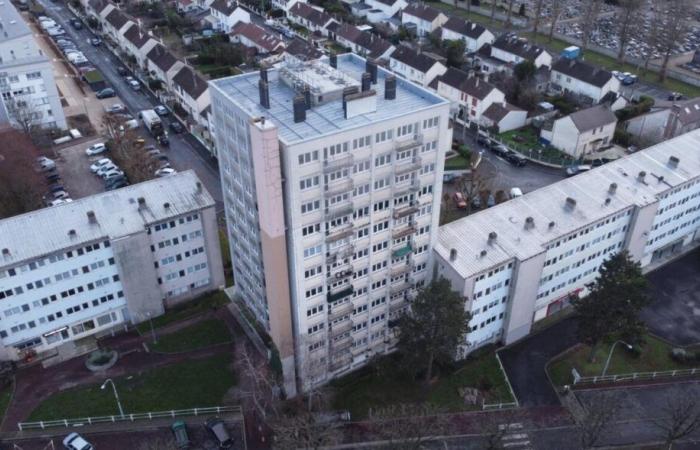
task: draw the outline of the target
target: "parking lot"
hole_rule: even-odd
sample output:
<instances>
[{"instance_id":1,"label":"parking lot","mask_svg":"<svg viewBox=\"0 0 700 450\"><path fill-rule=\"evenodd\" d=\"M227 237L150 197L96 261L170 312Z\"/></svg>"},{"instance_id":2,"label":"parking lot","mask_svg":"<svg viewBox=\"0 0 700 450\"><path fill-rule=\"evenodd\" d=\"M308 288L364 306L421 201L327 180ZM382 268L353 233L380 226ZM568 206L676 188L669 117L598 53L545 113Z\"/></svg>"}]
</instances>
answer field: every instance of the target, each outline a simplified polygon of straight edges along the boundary
<instances>
[{"instance_id":1,"label":"parking lot","mask_svg":"<svg viewBox=\"0 0 700 450\"><path fill-rule=\"evenodd\" d=\"M62 178L62 184L71 198L76 199L99 193L104 191L104 186L100 179L91 173L89 166L96 160L104 156L96 156L88 157L85 153L86 148L98 142L102 142L102 138L96 138L58 150L60 157L57 161L58 171Z\"/></svg>"}]
</instances>

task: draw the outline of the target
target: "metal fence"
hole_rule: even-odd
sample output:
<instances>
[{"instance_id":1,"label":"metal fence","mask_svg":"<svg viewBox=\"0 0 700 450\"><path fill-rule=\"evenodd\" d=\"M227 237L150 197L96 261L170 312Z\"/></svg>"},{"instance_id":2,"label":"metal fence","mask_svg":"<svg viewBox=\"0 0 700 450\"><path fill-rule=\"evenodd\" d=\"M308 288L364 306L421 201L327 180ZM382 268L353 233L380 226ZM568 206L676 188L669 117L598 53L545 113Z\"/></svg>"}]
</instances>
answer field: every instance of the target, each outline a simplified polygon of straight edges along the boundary
<instances>
[{"instance_id":1,"label":"metal fence","mask_svg":"<svg viewBox=\"0 0 700 450\"><path fill-rule=\"evenodd\" d=\"M26 422L20 422L17 424L20 431L36 429L40 429L60 427L74 427L98 424L132 422L174 417L208 415L226 413L242 413L241 406L219 406L217 407L196 408L190 409L153 412L132 414L106 416L65 419L48 421Z\"/></svg>"},{"instance_id":2,"label":"metal fence","mask_svg":"<svg viewBox=\"0 0 700 450\"><path fill-rule=\"evenodd\" d=\"M519 404L516 402L509 402L507 403L496 403L490 404L482 403L482 410L486 411L491 410L511 409L518 408Z\"/></svg>"},{"instance_id":3,"label":"metal fence","mask_svg":"<svg viewBox=\"0 0 700 450\"><path fill-rule=\"evenodd\" d=\"M584 377L575 375L574 378L573 384L584 384L611 383L626 381L649 380L665 378L694 376L696 375L700 376L700 368L693 368L691 369L684 369L667 371L647 372L640 372L625 374L598 376L592 376Z\"/></svg>"}]
</instances>

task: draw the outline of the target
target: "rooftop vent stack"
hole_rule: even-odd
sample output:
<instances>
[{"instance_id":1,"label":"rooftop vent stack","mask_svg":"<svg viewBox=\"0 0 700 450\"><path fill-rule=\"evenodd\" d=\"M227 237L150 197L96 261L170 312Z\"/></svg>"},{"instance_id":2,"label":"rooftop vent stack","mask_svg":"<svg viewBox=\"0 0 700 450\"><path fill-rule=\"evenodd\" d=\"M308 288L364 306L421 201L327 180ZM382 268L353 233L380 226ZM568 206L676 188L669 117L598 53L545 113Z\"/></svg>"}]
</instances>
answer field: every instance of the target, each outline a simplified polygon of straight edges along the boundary
<instances>
[{"instance_id":1,"label":"rooftop vent stack","mask_svg":"<svg viewBox=\"0 0 700 450\"><path fill-rule=\"evenodd\" d=\"M388 75L385 79L385 99L392 100L396 99L396 83L397 83L395 75Z\"/></svg>"},{"instance_id":2,"label":"rooftop vent stack","mask_svg":"<svg viewBox=\"0 0 700 450\"><path fill-rule=\"evenodd\" d=\"M549 230L550 229L554 228L555 224L555 222L554 221L550 221L548 225Z\"/></svg>"},{"instance_id":3,"label":"rooftop vent stack","mask_svg":"<svg viewBox=\"0 0 700 450\"><path fill-rule=\"evenodd\" d=\"M76 230L72 229L68 231L68 234L70 238L73 238L77 236L77 234Z\"/></svg>"},{"instance_id":4,"label":"rooftop vent stack","mask_svg":"<svg viewBox=\"0 0 700 450\"><path fill-rule=\"evenodd\" d=\"M303 92L305 105L305 110L310 110L311 108L311 93L310 89L308 85L306 85Z\"/></svg>"},{"instance_id":5,"label":"rooftop vent stack","mask_svg":"<svg viewBox=\"0 0 700 450\"><path fill-rule=\"evenodd\" d=\"M333 53L331 53L330 58L330 66L337 69L337 54Z\"/></svg>"},{"instance_id":6,"label":"rooftop vent stack","mask_svg":"<svg viewBox=\"0 0 700 450\"><path fill-rule=\"evenodd\" d=\"M677 168L679 163L679 158L675 156L670 156L669 158L668 165L672 168Z\"/></svg>"},{"instance_id":7,"label":"rooftop vent stack","mask_svg":"<svg viewBox=\"0 0 700 450\"><path fill-rule=\"evenodd\" d=\"M497 237L497 233L492 231L492 232L489 233L488 238L488 244L491 245L496 241Z\"/></svg>"},{"instance_id":8,"label":"rooftop vent stack","mask_svg":"<svg viewBox=\"0 0 700 450\"><path fill-rule=\"evenodd\" d=\"M639 181L643 183L645 181L646 173L645 171L640 171L637 178L638 180Z\"/></svg>"},{"instance_id":9,"label":"rooftop vent stack","mask_svg":"<svg viewBox=\"0 0 700 450\"><path fill-rule=\"evenodd\" d=\"M268 72L267 68L264 68L264 67L260 69L260 79L265 81L266 83L269 82L268 77Z\"/></svg>"},{"instance_id":10,"label":"rooftop vent stack","mask_svg":"<svg viewBox=\"0 0 700 450\"><path fill-rule=\"evenodd\" d=\"M270 107L269 93L268 84L262 77L259 81L259 89L260 103L263 108L269 109Z\"/></svg>"},{"instance_id":11,"label":"rooftop vent stack","mask_svg":"<svg viewBox=\"0 0 700 450\"><path fill-rule=\"evenodd\" d=\"M457 250L454 248L453 247L450 251L450 261L455 261L457 258Z\"/></svg>"},{"instance_id":12,"label":"rooftop vent stack","mask_svg":"<svg viewBox=\"0 0 700 450\"><path fill-rule=\"evenodd\" d=\"M98 223L97 222L96 216L94 212L95 211L87 211L86 216L87 214L88 222L92 224Z\"/></svg>"},{"instance_id":13,"label":"rooftop vent stack","mask_svg":"<svg viewBox=\"0 0 700 450\"><path fill-rule=\"evenodd\" d=\"M377 63L373 60L368 59L366 62L366 72L370 73L371 79L371 83L376 85L377 81Z\"/></svg>"},{"instance_id":14,"label":"rooftop vent stack","mask_svg":"<svg viewBox=\"0 0 700 450\"><path fill-rule=\"evenodd\" d=\"M358 92L358 90L356 86L351 86L343 89L343 107L344 117L347 118L347 101L346 97L350 95L354 94Z\"/></svg>"},{"instance_id":15,"label":"rooftop vent stack","mask_svg":"<svg viewBox=\"0 0 700 450\"><path fill-rule=\"evenodd\" d=\"M608 192L613 195L616 193L617 187L618 187L616 183L611 183L609 187L609 188Z\"/></svg>"},{"instance_id":16,"label":"rooftop vent stack","mask_svg":"<svg viewBox=\"0 0 700 450\"><path fill-rule=\"evenodd\" d=\"M533 217L527 217L525 220L524 228L527 230L534 228L535 224L534 219Z\"/></svg>"},{"instance_id":17,"label":"rooftop vent stack","mask_svg":"<svg viewBox=\"0 0 700 450\"><path fill-rule=\"evenodd\" d=\"M171 206L169 202L165 202L163 205L164 209L166 210L170 209L170 205Z\"/></svg>"},{"instance_id":18,"label":"rooftop vent stack","mask_svg":"<svg viewBox=\"0 0 700 450\"><path fill-rule=\"evenodd\" d=\"M361 81L361 88L362 92L366 92L366 91L370 90L372 81L371 80L371 74L367 72L366 72L362 74Z\"/></svg>"},{"instance_id":19,"label":"rooftop vent stack","mask_svg":"<svg viewBox=\"0 0 700 450\"><path fill-rule=\"evenodd\" d=\"M605 199L605 205L608 206L611 202L611 197L610 199L609 197Z\"/></svg>"},{"instance_id":20,"label":"rooftop vent stack","mask_svg":"<svg viewBox=\"0 0 700 450\"><path fill-rule=\"evenodd\" d=\"M138 203L138 207L140 208L145 207L146 203L146 201L144 197L138 197L137 201Z\"/></svg>"},{"instance_id":21,"label":"rooftop vent stack","mask_svg":"<svg viewBox=\"0 0 700 450\"><path fill-rule=\"evenodd\" d=\"M293 103L293 108L294 122L299 123L304 122L306 118L306 104L304 96L299 95L294 98Z\"/></svg>"},{"instance_id":22,"label":"rooftop vent stack","mask_svg":"<svg viewBox=\"0 0 700 450\"><path fill-rule=\"evenodd\" d=\"M2 250L2 254L4 258L8 258L10 255L10 250L7 248L3 248Z\"/></svg>"},{"instance_id":23,"label":"rooftop vent stack","mask_svg":"<svg viewBox=\"0 0 700 450\"><path fill-rule=\"evenodd\" d=\"M201 182L199 181L197 181L196 184L196 191L197 193L201 193L203 189L203 186Z\"/></svg>"},{"instance_id":24,"label":"rooftop vent stack","mask_svg":"<svg viewBox=\"0 0 700 450\"><path fill-rule=\"evenodd\" d=\"M571 211L572 211L575 209L576 205L576 200L570 197L567 197L566 200L566 208Z\"/></svg>"},{"instance_id":25,"label":"rooftop vent stack","mask_svg":"<svg viewBox=\"0 0 700 450\"><path fill-rule=\"evenodd\" d=\"M482 257L482 258L486 256L487 255L487 251L486 250L482 250L480 253L480 257Z\"/></svg>"}]
</instances>

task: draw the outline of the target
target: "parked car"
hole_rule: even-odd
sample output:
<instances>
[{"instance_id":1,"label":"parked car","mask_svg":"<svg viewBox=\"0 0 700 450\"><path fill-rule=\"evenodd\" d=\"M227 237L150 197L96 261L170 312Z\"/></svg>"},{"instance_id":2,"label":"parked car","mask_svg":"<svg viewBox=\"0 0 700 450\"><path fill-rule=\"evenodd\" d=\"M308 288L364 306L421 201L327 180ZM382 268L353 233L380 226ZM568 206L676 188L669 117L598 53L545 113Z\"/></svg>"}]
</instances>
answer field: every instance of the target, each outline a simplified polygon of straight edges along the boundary
<instances>
[{"instance_id":1,"label":"parked car","mask_svg":"<svg viewBox=\"0 0 700 450\"><path fill-rule=\"evenodd\" d=\"M632 84L636 83L636 82L638 78L636 75L629 75L622 80L622 84L626 86L632 85Z\"/></svg>"},{"instance_id":2,"label":"parked car","mask_svg":"<svg viewBox=\"0 0 700 450\"><path fill-rule=\"evenodd\" d=\"M49 172L46 174L45 175L46 180L49 182L55 182L61 179L60 175L57 172L53 171L54 172Z\"/></svg>"},{"instance_id":3,"label":"parked car","mask_svg":"<svg viewBox=\"0 0 700 450\"><path fill-rule=\"evenodd\" d=\"M523 193L521 189L517 187L514 187L510 189L509 195L511 199L515 198L520 197L524 194Z\"/></svg>"},{"instance_id":4,"label":"parked car","mask_svg":"<svg viewBox=\"0 0 700 450\"><path fill-rule=\"evenodd\" d=\"M67 198L63 199L58 199L54 200L47 205L49 206L56 206L62 204L69 203L73 201L71 198ZM79 447L81 448L92 449L93 447L89 446L91 447ZM65 447L72 449L78 447Z\"/></svg>"},{"instance_id":5,"label":"parked car","mask_svg":"<svg viewBox=\"0 0 700 450\"><path fill-rule=\"evenodd\" d=\"M671 101L678 101L683 99L683 95L681 93L675 92L671 92L668 97L668 100Z\"/></svg>"},{"instance_id":6,"label":"parked car","mask_svg":"<svg viewBox=\"0 0 700 450\"><path fill-rule=\"evenodd\" d=\"M154 174L158 177L165 177L176 173L178 172L174 169L169 167L166 167L159 169Z\"/></svg>"},{"instance_id":7,"label":"parked car","mask_svg":"<svg viewBox=\"0 0 700 450\"><path fill-rule=\"evenodd\" d=\"M186 428L186 425L184 421L177 421L171 425L171 430L173 434L177 448L182 450L189 448L190 443Z\"/></svg>"},{"instance_id":8,"label":"parked car","mask_svg":"<svg viewBox=\"0 0 700 450\"><path fill-rule=\"evenodd\" d=\"M93 446L83 438L76 432L72 432L64 438L63 443L64 447L68 450L93 450Z\"/></svg>"},{"instance_id":9,"label":"parked car","mask_svg":"<svg viewBox=\"0 0 700 450\"><path fill-rule=\"evenodd\" d=\"M510 151L505 145L501 144L497 144L493 146L492 145L491 149L496 155L504 157L507 156Z\"/></svg>"},{"instance_id":10,"label":"parked car","mask_svg":"<svg viewBox=\"0 0 700 450\"><path fill-rule=\"evenodd\" d=\"M478 196L474 196L474 197L471 204L473 209L480 209L482 205L481 204L481 200L479 196L477 195Z\"/></svg>"},{"instance_id":11,"label":"parked car","mask_svg":"<svg viewBox=\"0 0 700 450\"><path fill-rule=\"evenodd\" d=\"M90 167L90 169L92 173L97 173L99 169L100 169L105 166L110 165L114 165L111 159L107 158L103 158L93 163Z\"/></svg>"},{"instance_id":12,"label":"parked car","mask_svg":"<svg viewBox=\"0 0 700 450\"><path fill-rule=\"evenodd\" d=\"M132 89L137 91L141 89L141 85L137 80L133 79L128 82L128 83Z\"/></svg>"},{"instance_id":13,"label":"parked car","mask_svg":"<svg viewBox=\"0 0 700 450\"><path fill-rule=\"evenodd\" d=\"M112 178L124 176L124 172L117 168L107 171L103 172L101 175L104 180L107 180Z\"/></svg>"},{"instance_id":14,"label":"parked car","mask_svg":"<svg viewBox=\"0 0 700 450\"><path fill-rule=\"evenodd\" d=\"M110 163L105 165L101 167L95 172L98 176L102 177L104 173L106 173L113 170L118 170L118 165L117 167L114 163Z\"/></svg>"},{"instance_id":15,"label":"parked car","mask_svg":"<svg viewBox=\"0 0 700 450\"><path fill-rule=\"evenodd\" d=\"M129 184L127 181L123 180L119 180L119 181L113 184L111 184L105 187L105 190L109 191L117 189L128 186Z\"/></svg>"},{"instance_id":16,"label":"parked car","mask_svg":"<svg viewBox=\"0 0 700 450\"><path fill-rule=\"evenodd\" d=\"M565 171L566 176L574 176L581 173L591 170L591 166L589 165L575 165L567 168Z\"/></svg>"},{"instance_id":17,"label":"parked car","mask_svg":"<svg viewBox=\"0 0 700 450\"><path fill-rule=\"evenodd\" d=\"M179 123L181 122L175 121L174 120L170 122L169 127L174 133L178 134L183 132L184 131L184 127Z\"/></svg>"},{"instance_id":18,"label":"parked car","mask_svg":"<svg viewBox=\"0 0 700 450\"><path fill-rule=\"evenodd\" d=\"M527 163L527 159L522 155L518 153L510 151L505 157L506 157L507 161L516 166L519 167L525 166Z\"/></svg>"},{"instance_id":19,"label":"parked car","mask_svg":"<svg viewBox=\"0 0 700 450\"><path fill-rule=\"evenodd\" d=\"M117 67L117 72L120 76L124 76L128 74L129 73L127 69L125 67L121 66Z\"/></svg>"},{"instance_id":20,"label":"parked car","mask_svg":"<svg viewBox=\"0 0 700 450\"><path fill-rule=\"evenodd\" d=\"M443 178L443 183L451 183L455 181L455 180L459 178L459 175L454 173L444 173Z\"/></svg>"},{"instance_id":21,"label":"parked car","mask_svg":"<svg viewBox=\"0 0 700 450\"><path fill-rule=\"evenodd\" d=\"M493 207L496 203L494 195L491 193L490 193L487 199L487 207Z\"/></svg>"},{"instance_id":22,"label":"parked car","mask_svg":"<svg viewBox=\"0 0 700 450\"><path fill-rule=\"evenodd\" d=\"M467 204L463 194L460 192L455 192L453 195L453 199L458 208L463 209L467 208Z\"/></svg>"},{"instance_id":23,"label":"parked car","mask_svg":"<svg viewBox=\"0 0 700 450\"><path fill-rule=\"evenodd\" d=\"M226 428L224 421L219 418L212 418L207 420L205 424L206 429L208 430L217 442L220 449L225 449L232 448L233 444L233 440L230 436Z\"/></svg>"},{"instance_id":24,"label":"parked car","mask_svg":"<svg viewBox=\"0 0 700 450\"><path fill-rule=\"evenodd\" d=\"M56 165L54 161L47 157L43 156L37 158L37 163L41 171L48 171L54 169L55 169Z\"/></svg>"},{"instance_id":25,"label":"parked car","mask_svg":"<svg viewBox=\"0 0 700 450\"><path fill-rule=\"evenodd\" d=\"M164 106L162 105L158 105L153 108L153 110L160 116L166 116L169 114L169 110Z\"/></svg>"},{"instance_id":26,"label":"parked car","mask_svg":"<svg viewBox=\"0 0 700 450\"><path fill-rule=\"evenodd\" d=\"M116 184L127 181L127 179L126 175L119 175L107 179L105 180L104 181L105 186L108 187L111 185Z\"/></svg>"},{"instance_id":27,"label":"parked car","mask_svg":"<svg viewBox=\"0 0 700 450\"><path fill-rule=\"evenodd\" d=\"M59 184L53 184L48 187L48 191L51 193L63 191L65 191L65 189L63 185Z\"/></svg>"},{"instance_id":28,"label":"parked car","mask_svg":"<svg viewBox=\"0 0 700 450\"><path fill-rule=\"evenodd\" d=\"M114 114L122 113L126 112L126 109L124 105L117 103L110 106L105 109L107 113Z\"/></svg>"},{"instance_id":29,"label":"parked car","mask_svg":"<svg viewBox=\"0 0 700 450\"><path fill-rule=\"evenodd\" d=\"M79 30L83 28L82 22L78 19L77 18L75 19L71 19L70 22L71 26L76 29Z\"/></svg>"},{"instance_id":30,"label":"parked car","mask_svg":"<svg viewBox=\"0 0 700 450\"><path fill-rule=\"evenodd\" d=\"M489 147L490 145L490 138L480 133L477 137L477 143L486 147Z\"/></svg>"},{"instance_id":31,"label":"parked car","mask_svg":"<svg viewBox=\"0 0 700 450\"><path fill-rule=\"evenodd\" d=\"M114 89L110 88L106 88L97 92L96 95L97 98L100 99L115 97L116 95Z\"/></svg>"},{"instance_id":32,"label":"parked car","mask_svg":"<svg viewBox=\"0 0 700 450\"><path fill-rule=\"evenodd\" d=\"M164 134L160 135L156 138L156 139L159 144L163 146L169 146L169 141L168 137Z\"/></svg>"},{"instance_id":33,"label":"parked car","mask_svg":"<svg viewBox=\"0 0 700 450\"><path fill-rule=\"evenodd\" d=\"M90 42L93 46L99 46L102 44L102 40L99 38L92 38L91 37Z\"/></svg>"},{"instance_id":34,"label":"parked car","mask_svg":"<svg viewBox=\"0 0 700 450\"><path fill-rule=\"evenodd\" d=\"M91 156L103 153L103 152L107 151L107 147L106 147L105 143L97 143L87 148L85 152L87 156Z\"/></svg>"}]
</instances>

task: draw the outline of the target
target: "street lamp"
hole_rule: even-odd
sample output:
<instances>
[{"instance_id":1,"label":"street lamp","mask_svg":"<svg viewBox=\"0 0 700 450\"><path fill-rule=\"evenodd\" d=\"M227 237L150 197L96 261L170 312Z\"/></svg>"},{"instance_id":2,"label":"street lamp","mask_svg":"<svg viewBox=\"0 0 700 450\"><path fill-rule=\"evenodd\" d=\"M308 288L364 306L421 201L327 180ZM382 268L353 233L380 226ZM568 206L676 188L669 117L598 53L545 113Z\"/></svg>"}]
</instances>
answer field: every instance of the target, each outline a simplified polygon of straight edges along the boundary
<instances>
[{"instance_id":1,"label":"street lamp","mask_svg":"<svg viewBox=\"0 0 700 450\"><path fill-rule=\"evenodd\" d=\"M607 359L601 375L601 376L605 376L608 369L615 346L619 343L623 343L630 350L632 350L633 346L626 342L622 340L617 340L612 346Z\"/></svg>"},{"instance_id":2,"label":"street lamp","mask_svg":"<svg viewBox=\"0 0 700 450\"><path fill-rule=\"evenodd\" d=\"M116 387L112 379L108 377L108 380L107 378L103 384L102 384L100 390L104 390L109 382L112 386L115 398L119 409L120 415L122 418L124 415L123 409L118 395L118 393Z\"/></svg>"}]
</instances>

